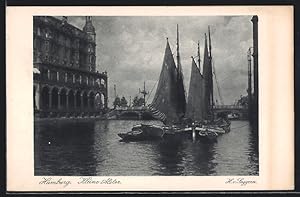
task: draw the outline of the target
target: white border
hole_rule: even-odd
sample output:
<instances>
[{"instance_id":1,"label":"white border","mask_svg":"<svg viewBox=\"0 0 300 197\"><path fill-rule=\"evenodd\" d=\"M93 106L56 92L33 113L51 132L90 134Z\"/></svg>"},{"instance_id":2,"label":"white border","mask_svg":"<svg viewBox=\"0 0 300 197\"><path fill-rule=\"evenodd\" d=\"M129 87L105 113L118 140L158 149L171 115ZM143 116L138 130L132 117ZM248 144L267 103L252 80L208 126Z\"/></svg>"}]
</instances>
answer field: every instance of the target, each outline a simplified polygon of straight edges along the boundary
<instances>
[{"instance_id":1,"label":"white border","mask_svg":"<svg viewBox=\"0 0 300 197\"><path fill-rule=\"evenodd\" d=\"M203 6L183 7L177 6L141 7L19 7L7 7L7 38L7 65L6 69L7 81L7 191L145 191L183 191L220 190L266 190L270 189L277 190L294 189L294 150L293 77L293 7L289 6ZM59 185L40 185L41 177L33 177L33 126L32 87L33 81L32 70L33 66L32 55L33 15L74 15L118 16L116 15L131 16L197 16L236 15L258 15L259 21L259 110L259 176L243 177L257 182L244 186L236 184L224 184L229 176L211 176L159 177L149 176L143 177L139 176L117 177L123 183L119 185L81 185L73 184L65 188ZM78 177L62 177L74 182L78 181ZM101 180L106 177L94 177Z\"/></svg>"}]
</instances>

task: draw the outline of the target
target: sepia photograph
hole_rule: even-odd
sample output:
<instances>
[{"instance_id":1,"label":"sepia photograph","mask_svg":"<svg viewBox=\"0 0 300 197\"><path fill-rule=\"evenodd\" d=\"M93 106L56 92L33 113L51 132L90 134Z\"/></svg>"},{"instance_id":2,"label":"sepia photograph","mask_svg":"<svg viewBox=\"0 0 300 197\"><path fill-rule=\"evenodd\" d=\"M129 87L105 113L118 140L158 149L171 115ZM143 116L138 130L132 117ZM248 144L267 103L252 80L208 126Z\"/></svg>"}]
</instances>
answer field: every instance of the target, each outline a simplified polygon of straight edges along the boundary
<instances>
[{"instance_id":1,"label":"sepia photograph","mask_svg":"<svg viewBox=\"0 0 300 197\"><path fill-rule=\"evenodd\" d=\"M294 188L294 177L293 52L293 7L289 6L88 6L84 7L70 6L44 6L30 7L8 6L6 19L7 131L7 191L15 192L94 192L227 191L286 190Z\"/></svg>"},{"instance_id":2,"label":"sepia photograph","mask_svg":"<svg viewBox=\"0 0 300 197\"><path fill-rule=\"evenodd\" d=\"M34 132L34 175L39 176L190 176L259 175L258 135L258 16L246 16L33 16L33 70Z\"/></svg>"}]
</instances>

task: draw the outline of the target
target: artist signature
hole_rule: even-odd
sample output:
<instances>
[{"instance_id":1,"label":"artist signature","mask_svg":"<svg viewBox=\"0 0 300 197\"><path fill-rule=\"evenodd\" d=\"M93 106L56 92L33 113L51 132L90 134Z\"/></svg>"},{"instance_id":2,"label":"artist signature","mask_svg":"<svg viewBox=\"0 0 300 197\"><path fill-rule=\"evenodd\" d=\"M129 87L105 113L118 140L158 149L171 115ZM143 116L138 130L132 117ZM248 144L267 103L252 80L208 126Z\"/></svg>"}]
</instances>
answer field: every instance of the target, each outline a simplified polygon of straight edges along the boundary
<instances>
[{"instance_id":1,"label":"artist signature","mask_svg":"<svg viewBox=\"0 0 300 197\"><path fill-rule=\"evenodd\" d=\"M248 180L244 178L227 178L227 181L226 179L225 184L238 184L242 186L246 186L251 184L255 184L258 183L254 180Z\"/></svg>"}]
</instances>

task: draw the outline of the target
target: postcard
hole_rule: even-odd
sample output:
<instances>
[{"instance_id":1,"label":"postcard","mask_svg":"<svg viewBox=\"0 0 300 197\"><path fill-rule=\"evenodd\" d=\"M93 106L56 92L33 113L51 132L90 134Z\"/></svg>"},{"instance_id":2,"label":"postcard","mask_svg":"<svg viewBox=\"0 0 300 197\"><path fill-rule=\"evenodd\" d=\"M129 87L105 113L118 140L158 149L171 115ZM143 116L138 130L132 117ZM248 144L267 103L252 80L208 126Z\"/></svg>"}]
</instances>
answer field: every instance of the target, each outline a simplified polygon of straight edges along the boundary
<instances>
[{"instance_id":1,"label":"postcard","mask_svg":"<svg viewBox=\"0 0 300 197\"><path fill-rule=\"evenodd\" d=\"M206 6L100 7L22 7L12 6L7 8L7 74L7 191L62 191L157 191L290 190L294 188L294 158L293 43L293 6Z\"/></svg>"}]
</instances>

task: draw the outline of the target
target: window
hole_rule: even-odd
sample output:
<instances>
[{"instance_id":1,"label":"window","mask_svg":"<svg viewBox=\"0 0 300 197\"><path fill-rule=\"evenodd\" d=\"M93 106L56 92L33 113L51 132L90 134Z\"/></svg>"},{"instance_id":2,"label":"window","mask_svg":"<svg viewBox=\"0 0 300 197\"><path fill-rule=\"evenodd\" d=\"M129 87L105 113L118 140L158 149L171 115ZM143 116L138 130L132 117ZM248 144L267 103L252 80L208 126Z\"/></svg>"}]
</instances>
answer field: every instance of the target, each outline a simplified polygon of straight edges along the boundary
<instances>
[{"instance_id":1,"label":"window","mask_svg":"<svg viewBox=\"0 0 300 197\"><path fill-rule=\"evenodd\" d=\"M69 74L65 73L65 80L66 84L68 80L68 75Z\"/></svg>"},{"instance_id":2,"label":"window","mask_svg":"<svg viewBox=\"0 0 300 197\"><path fill-rule=\"evenodd\" d=\"M48 78L50 81L50 70L47 70Z\"/></svg>"}]
</instances>

